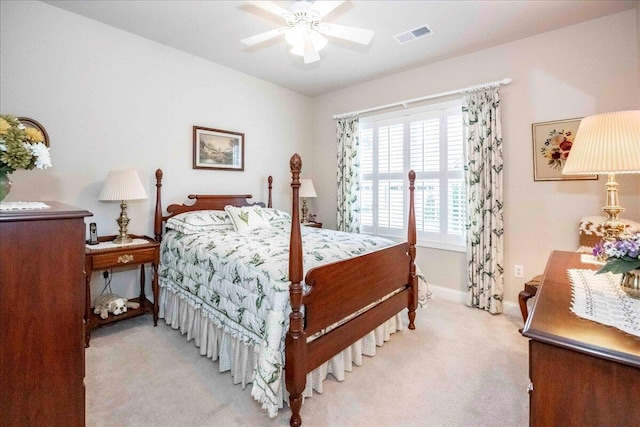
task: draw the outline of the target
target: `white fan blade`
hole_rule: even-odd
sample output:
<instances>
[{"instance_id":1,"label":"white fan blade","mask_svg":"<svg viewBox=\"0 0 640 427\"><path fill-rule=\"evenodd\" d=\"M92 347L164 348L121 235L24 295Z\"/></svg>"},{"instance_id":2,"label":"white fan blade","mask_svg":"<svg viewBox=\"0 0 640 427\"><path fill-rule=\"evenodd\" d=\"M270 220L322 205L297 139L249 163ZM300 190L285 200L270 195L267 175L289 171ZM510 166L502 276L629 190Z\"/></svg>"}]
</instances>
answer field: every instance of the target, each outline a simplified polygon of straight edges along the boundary
<instances>
[{"instance_id":1,"label":"white fan blade","mask_svg":"<svg viewBox=\"0 0 640 427\"><path fill-rule=\"evenodd\" d=\"M247 3L257 7L274 14L282 17L289 13L289 11L277 5L271 1L248 1Z\"/></svg>"},{"instance_id":2,"label":"white fan blade","mask_svg":"<svg viewBox=\"0 0 640 427\"><path fill-rule=\"evenodd\" d=\"M315 1L309 10L313 10L317 12L320 18L324 17L326 15L345 2L343 1Z\"/></svg>"},{"instance_id":3,"label":"white fan blade","mask_svg":"<svg viewBox=\"0 0 640 427\"><path fill-rule=\"evenodd\" d=\"M371 30L334 24L323 23L318 26L317 30L321 33L334 37L366 45L370 43L375 33L373 30Z\"/></svg>"},{"instance_id":4,"label":"white fan blade","mask_svg":"<svg viewBox=\"0 0 640 427\"><path fill-rule=\"evenodd\" d=\"M320 59L319 53L315 50L311 41L309 37L305 37L304 42L304 63L306 64L314 62L319 61Z\"/></svg>"},{"instance_id":5,"label":"white fan blade","mask_svg":"<svg viewBox=\"0 0 640 427\"><path fill-rule=\"evenodd\" d=\"M252 36L241 40L241 44L242 43L248 46L252 46L261 43L277 36L283 34L287 27L282 27L273 30L258 34L259 35Z\"/></svg>"}]
</instances>

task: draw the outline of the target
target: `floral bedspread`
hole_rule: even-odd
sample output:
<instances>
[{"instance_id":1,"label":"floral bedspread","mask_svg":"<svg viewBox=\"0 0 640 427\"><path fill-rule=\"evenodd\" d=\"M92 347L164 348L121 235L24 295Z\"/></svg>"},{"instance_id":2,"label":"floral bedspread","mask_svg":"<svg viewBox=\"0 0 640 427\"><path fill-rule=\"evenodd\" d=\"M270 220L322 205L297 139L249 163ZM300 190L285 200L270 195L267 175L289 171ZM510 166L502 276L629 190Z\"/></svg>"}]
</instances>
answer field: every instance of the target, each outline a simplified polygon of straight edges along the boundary
<instances>
[{"instance_id":1,"label":"floral bedspread","mask_svg":"<svg viewBox=\"0 0 640 427\"><path fill-rule=\"evenodd\" d=\"M208 233L183 234L172 230L166 233L162 241L159 274L159 285L187 300L194 308L198 308L217 324L235 337L260 348L258 364L253 384L252 394L272 416L276 415L280 390L284 355L284 341L290 311L289 296L288 263L290 223L285 222L268 228L255 229L245 233L239 233L231 229L222 229ZM347 233L324 229L301 227L303 246L303 268L305 273L313 267L363 254L391 245L393 241L373 236Z\"/></svg>"}]
</instances>

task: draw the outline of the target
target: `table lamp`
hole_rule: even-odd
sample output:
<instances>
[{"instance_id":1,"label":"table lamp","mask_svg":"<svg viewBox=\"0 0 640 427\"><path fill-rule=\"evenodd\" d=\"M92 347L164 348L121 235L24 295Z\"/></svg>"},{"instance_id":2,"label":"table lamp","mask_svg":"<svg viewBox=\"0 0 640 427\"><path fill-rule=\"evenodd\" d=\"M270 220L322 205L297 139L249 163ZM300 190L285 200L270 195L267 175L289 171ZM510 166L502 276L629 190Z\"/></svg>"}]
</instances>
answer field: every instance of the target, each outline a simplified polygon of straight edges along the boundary
<instances>
[{"instance_id":1,"label":"table lamp","mask_svg":"<svg viewBox=\"0 0 640 427\"><path fill-rule=\"evenodd\" d=\"M139 177L135 170L111 170L108 174L99 196L99 200L104 201L121 201L121 212L117 222L119 225L119 234L112 243L121 244L131 243L132 239L127 233L127 228L129 221L126 211L127 205L125 201L146 199L147 195L143 187Z\"/></svg>"},{"instance_id":2,"label":"table lamp","mask_svg":"<svg viewBox=\"0 0 640 427\"><path fill-rule=\"evenodd\" d=\"M609 216L603 224L606 235L605 240L614 240L625 228L624 224L619 221L618 216L624 209L619 205L618 196L618 184L615 179L615 174L626 173L640 173L640 110L632 110L607 113L590 116L582 119L566 162L561 173L567 175L607 174L607 203L602 209Z\"/></svg>"},{"instance_id":3,"label":"table lamp","mask_svg":"<svg viewBox=\"0 0 640 427\"><path fill-rule=\"evenodd\" d=\"M303 199L302 212L301 223L308 223L308 211L306 203L306 198L313 198L317 197L317 195L313 183L311 179L300 179L299 197Z\"/></svg>"}]
</instances>

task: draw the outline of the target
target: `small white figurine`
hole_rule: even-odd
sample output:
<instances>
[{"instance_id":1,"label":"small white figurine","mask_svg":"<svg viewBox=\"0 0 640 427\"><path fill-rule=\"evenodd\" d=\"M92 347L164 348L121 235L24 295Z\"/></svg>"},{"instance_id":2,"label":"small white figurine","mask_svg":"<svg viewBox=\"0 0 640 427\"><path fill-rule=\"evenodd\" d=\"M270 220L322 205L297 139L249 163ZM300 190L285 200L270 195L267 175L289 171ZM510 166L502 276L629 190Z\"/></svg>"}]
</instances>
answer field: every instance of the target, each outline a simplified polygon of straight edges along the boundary
<instances>
[{"instance_id":1,"label":"small white figurine","mask_svg":"<svg viewBox=\"0 0 640 427\"><path fill-rule=\"evenodd\" d=\"M100 314L101 319L107 319L109 313L113 313L115 316L126 312L128 308L139 308L140 304L136 302L131 302L126 299L115 294L110 293L101 295L96 299L95 303L94 314Z\"/></svg>"}]
</instances>

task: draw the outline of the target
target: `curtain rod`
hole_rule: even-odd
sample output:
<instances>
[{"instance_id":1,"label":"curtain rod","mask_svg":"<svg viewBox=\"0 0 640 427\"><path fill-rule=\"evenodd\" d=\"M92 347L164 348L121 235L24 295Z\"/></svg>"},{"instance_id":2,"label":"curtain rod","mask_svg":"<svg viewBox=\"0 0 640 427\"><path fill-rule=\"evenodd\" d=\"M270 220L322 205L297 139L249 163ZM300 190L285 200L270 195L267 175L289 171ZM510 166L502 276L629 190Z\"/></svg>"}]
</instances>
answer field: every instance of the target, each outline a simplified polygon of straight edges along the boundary
<instances>
[{"instance_id":1,"label":"curtain rod","mask_svg":"<svg viewBox=\"0 0 640 427\"><path fill-rule=\"evenodd\" d=\"M400 106L407 108L407 104L423 101L440 97L456 94L463 94L463 93L476 91L482 89L486 89L495 88L501 85L506 85L512 82L512 78L503 78L503 79L496 81L484 83L450 91L439 93L418 98L410 99L376 107L334 115L332 119L339 119L348 117L354 115L366 113L393 107Z\"/></svg>"}]
</instances>

